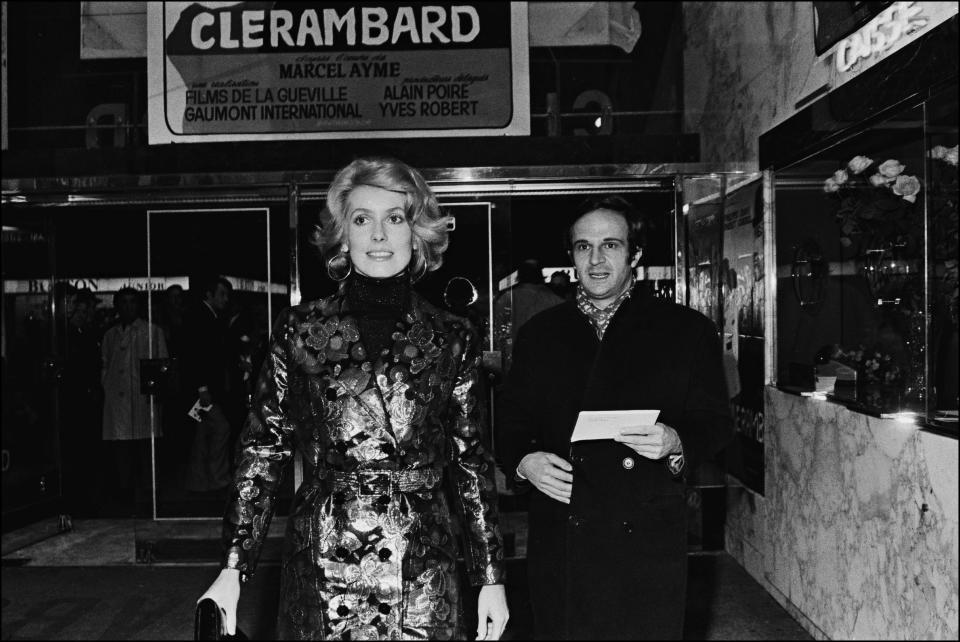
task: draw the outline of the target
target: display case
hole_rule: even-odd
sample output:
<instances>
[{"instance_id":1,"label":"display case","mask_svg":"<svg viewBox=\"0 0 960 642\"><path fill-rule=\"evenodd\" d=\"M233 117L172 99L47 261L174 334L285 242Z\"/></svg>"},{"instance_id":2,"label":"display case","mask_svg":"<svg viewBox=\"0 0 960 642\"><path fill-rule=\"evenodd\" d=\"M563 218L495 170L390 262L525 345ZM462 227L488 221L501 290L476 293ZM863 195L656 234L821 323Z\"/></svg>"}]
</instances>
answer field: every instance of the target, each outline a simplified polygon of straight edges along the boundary
<instances>
[{"instance_id":1,"label":"display case","mask_svg":"<svg viewBox=\"0 0 960 642\"><path fill-rule=\"evenodd\" d=\"M957 87L954 83L914 95L858 124L845 123L844 135L825 137L827 142L802 158L775 168L773 174L776 220L776 381L781 388L842 403L858 411L907 419L915 417L927 425L955 432L958 401L957 362ZM842 112L835 100L818 106L835 124Z\"/></svg>"}]
</instances>

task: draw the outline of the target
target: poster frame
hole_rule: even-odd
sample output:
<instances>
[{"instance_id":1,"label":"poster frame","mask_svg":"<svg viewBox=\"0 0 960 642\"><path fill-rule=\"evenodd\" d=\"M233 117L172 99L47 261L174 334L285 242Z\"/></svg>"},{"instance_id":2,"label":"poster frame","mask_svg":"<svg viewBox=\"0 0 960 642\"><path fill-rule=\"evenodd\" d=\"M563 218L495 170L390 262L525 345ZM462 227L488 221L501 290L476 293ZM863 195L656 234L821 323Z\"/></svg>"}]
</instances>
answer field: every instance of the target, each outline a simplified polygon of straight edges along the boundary
<instances>
[{"instance_id":1,"label":"poster frame","mask_svg":"<svg viewBox=\"0 0 960 642\"><path fill-rule=\"evenodd\" d=\"M511 28L511 45L510 50L512 111L508 123L502 127L451 128L437 129L351 129L303 132L280 131L265 133L235 133L177 134L168 126L166 72L168 62L165 52L166 29L165 16L168 2L149 2L147 15L148 141L150 145L178 143L240 142L245 141L366 139L489 136L530 136L530 88L528 14L526 2L510 2ZM187 6L194 3L178 3ZM214 5L226 3L203 3Z\"/></svg>"}]
</instances>

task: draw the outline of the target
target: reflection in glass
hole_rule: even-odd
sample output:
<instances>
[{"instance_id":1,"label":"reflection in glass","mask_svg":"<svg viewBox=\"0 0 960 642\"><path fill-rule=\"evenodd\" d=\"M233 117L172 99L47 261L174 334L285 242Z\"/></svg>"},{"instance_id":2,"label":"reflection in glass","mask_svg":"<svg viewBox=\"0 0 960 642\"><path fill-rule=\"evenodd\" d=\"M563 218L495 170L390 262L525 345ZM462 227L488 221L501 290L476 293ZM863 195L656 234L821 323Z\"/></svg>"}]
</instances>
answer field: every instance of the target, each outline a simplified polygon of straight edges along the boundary
<instances>
[{"instance_id":1,"label":"reflection in glass","mask_svg":"<svg viewBox=\"0 0 960 642\"><path fill-rule=\"evenodd\" d=\"M41 515L52 515L61 492L61 456L57 425L58 385L63 372L56 350L56 326L65 324L65 308L56 305L55 292L61 301L67 298L66 288L54 286L50 256L54 241L52 231L37 213L4 211L2 245L3 300L2 315L2 498L4 530L25 522L29 513L39 511Z\"/></svg>"}]
</instances>

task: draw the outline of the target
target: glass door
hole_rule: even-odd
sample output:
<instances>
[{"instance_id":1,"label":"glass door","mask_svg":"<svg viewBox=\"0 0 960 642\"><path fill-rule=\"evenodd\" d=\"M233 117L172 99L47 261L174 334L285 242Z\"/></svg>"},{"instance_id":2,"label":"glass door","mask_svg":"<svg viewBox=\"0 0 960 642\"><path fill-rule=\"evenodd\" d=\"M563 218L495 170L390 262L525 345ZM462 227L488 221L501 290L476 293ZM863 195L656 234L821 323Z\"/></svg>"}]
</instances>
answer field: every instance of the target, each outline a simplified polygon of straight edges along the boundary
<instances>
[{"instance_id":1,"label":"glass door","mask_svg":"<svg viewBox=\"0 0 960 642\"><path fill-rule=\"evenodd\" d=\"M712 320L721 334L724 368L735 429L735 440L726 450L723 461L705 461L695 473L695 481L701 489L724 487L724 471L737 478L747 487L760 494L764 492L763 434L764 430L763 395L765 383L765 277L763 184L759 173L688 175L681 178L679 196L682 201L677 217L680 302L700 312Z\"/></svg>"},{"instance_id":2,"label":"glass door","mask_svg":"<svg viewBox=\"0 0 960 642\"><path fill-rule=\"evenodd\" d=\"M54 236L48 218L40 212L5 208L2 217L2 270L3 292L2 319L2 529L7 531L56 513L61 508L61 446L58 433L58 391L62 368L57 329L65 322L67 293L54 276Z\"/></svg>"},{"instance_id":3,"label":"glass door","mask_svg":"<svg viewBox=\"0 0 960 642\"><path fill-rule=\"evenodd\" d=\"M149 317L162 336L163 349L154 353L148 382L155 407L161 414L153 440L154 518L221 518L239 453L239 436L247 415L250 397L267 350L272 322L289 303L289 261L286 206L259 204L252 206L220 207L157 207L146 211L150 296ZM292 497L293 476L288 473L280 499ZM289 502L278 501L281 515Z\"/></svg>"}]
</instances>

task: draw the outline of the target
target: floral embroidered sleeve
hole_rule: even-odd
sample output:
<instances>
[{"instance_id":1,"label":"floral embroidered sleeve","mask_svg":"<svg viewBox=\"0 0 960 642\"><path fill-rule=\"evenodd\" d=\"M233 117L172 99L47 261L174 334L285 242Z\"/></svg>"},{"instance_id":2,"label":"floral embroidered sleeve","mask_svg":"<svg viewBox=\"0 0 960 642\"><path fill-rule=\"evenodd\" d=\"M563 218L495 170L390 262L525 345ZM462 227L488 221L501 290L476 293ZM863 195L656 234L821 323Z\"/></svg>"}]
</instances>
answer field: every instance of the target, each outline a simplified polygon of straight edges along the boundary
<instances>
[{"instance_id":1,"label":"floral embroidered sleeve","mask_svg":"<svg viewBox=\"0 0 960 642\"><path fill-rule=\"evenodd\" d=\"M294 311L288 311L274 329L272 341L259 378L246 422L241 436L242 450L231 490L223 525L224 567L240 569L242 581L246 581L254 572L274 509L274 498L281 483L285 467L292 458L293 448L293 424L289 419L289 341L295 335L296 319Z\"/></svg>"},{"instance_id":2,"label":"floral embroidered sleeve","mask_svg":"<svg viewBox=\"0 0 960 642\"><path fill-rule=\"evenodd\" d=\"M472 330L463 331L463 353L452 394L450 424L451 463L450 475L455 491L455 497L464 518L464 538L468 549L466 553L467 571L472 585L498 584L504 582L503 546L497 505L498 497L495 479L495 463L492 455L482 442L484 406L480 397L480 358L477 336Z\"/></svg>"}]
</instances>

